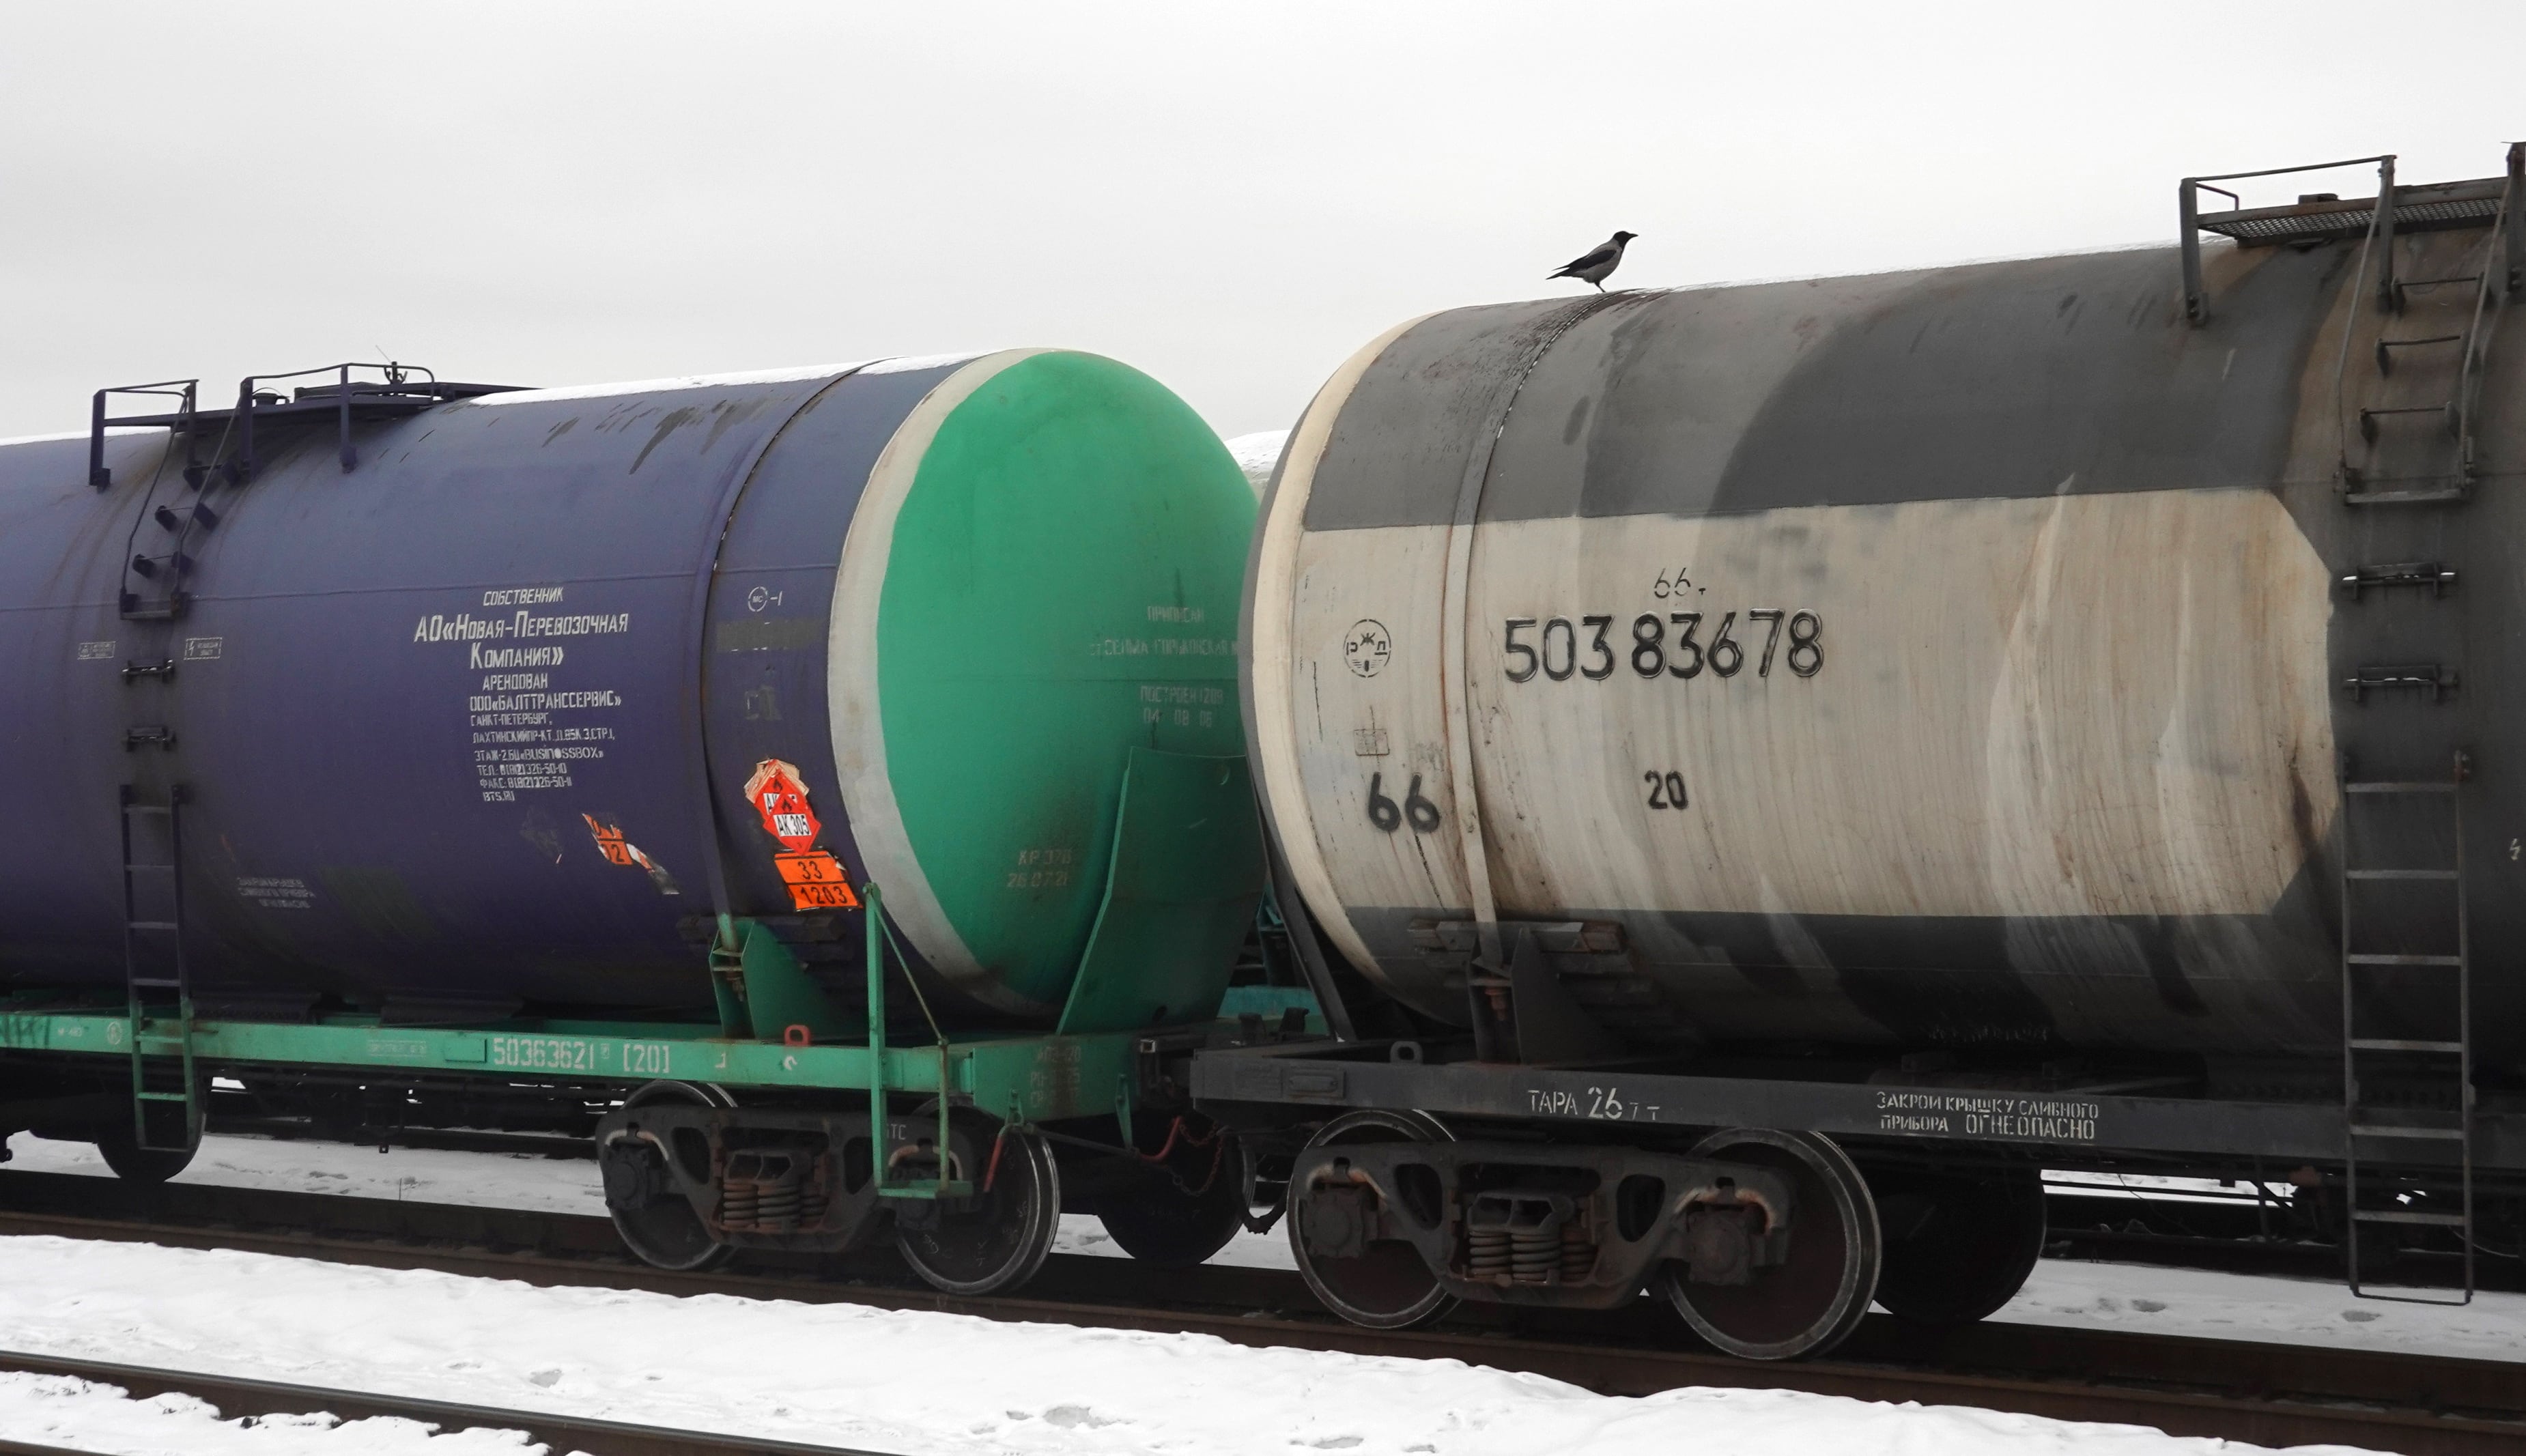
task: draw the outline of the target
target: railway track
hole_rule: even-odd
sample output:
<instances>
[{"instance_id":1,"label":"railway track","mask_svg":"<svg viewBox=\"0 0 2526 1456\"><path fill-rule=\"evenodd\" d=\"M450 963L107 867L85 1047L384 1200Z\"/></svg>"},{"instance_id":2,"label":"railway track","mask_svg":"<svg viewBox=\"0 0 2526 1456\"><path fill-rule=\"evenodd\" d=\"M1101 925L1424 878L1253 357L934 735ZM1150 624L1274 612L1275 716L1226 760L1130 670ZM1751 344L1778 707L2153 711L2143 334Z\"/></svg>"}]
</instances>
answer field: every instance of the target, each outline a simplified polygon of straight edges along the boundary
<instances>
[{"instance_id":1,"label":"railway track","mask_svg":"<svg viewBox=\"0 0 2526 1456\"><path fill-rule=\"evenodd\" d=\"M885 1456L863 1449L710 1433L535 1412L68 1358L53 1355L0 1350L0 1371L67 1377L121 1388L135 1400L170 1392L193 1396L215 1406L226 1419L328 1412L345 1421L392 1416L438 1427L443 1431L472 1429L520 1431L554 1452L586 1452L593 1456ZM86 1456L75 1448L0 1438L0 1456Z\"/></svg>"},{"instance_id":2,"label":"railway track","mask_svg":"<svg viewBox=\"0 0 2526 1456\"><path fill-rule=\"evenodd\" d=\"M2222 1200L2148 1195L2147 1190L2066 1184L2049 1189L2046 1200L2051 1230L2046 1248L2049 1257L2256 1275L2339 1280L2344 1273L2340 1246L2276 1235L2244 1195ZM594 1143L584 1136L418 1128L369 1129L315 1132L303 1119L214 1113L210 1130L237 1135L368 1146L388 1145L478 1153L593 1161ZM2487 1250L2474 1271L2479 1288L2526 1292L2526 1262L2498 1250ZM2450 1285L2459 1280L2452 1254L2408 1254L2405 1272L2412 1283Z\"/></svg>"},{"instance_id":3,"label":"railway track","mask_svg":"<svg viewBox=\"0 0 2526 1456\"><path fill-rule=\"evenodd\" d=\"M2118 1422L2274 1446L2333 1442L2421 1456L2469 1456L2526 1448L2526 1381L2516 1364L2008 1325L1937 1331L1876 1316L1829 1360L1751 1364L1694 1348L1676 1324L1648 1306L1591 1319L1479 1311L1433 1328L1391 1333L1356 1329L1320 1314L1294 1274L1209 1266L1187 1277L1116 1259L1056 1255L1023 1297L952 1298L916 1283L890 1257L743 1265L707 1274L672 1274L630 1261L605 1219L184 1184L148 1188L86 1177L0 1172L0 1231L243 1249L365 1265L682 1294L707 1293L944 1311L994 1319L1206 1333L1237 1343L1446 1359L1542 1375L1609 1394L1638 1395L1688 1385L1789 1388L1859 1398L1983 1407L2078 1421Z\"/></svg>"}]
</instances>

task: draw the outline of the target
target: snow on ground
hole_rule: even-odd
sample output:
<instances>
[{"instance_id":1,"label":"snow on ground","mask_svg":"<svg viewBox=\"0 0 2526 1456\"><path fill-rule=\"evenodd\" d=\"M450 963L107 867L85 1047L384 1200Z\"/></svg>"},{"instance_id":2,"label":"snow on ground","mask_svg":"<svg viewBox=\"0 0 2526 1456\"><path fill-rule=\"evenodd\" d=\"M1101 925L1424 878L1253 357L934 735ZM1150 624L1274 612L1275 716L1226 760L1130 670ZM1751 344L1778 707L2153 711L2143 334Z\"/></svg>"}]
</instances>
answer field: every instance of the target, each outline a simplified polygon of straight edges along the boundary
<instances>
[{"instance_id":1,"label":"snow on ground","mask_svg":"<svg viewBox=\"0 0 2526 1456\"><path fill-rule=\"evenodd\" d=\"M76 1442L69 1449L125 1456L294 1456L299 1453L344 1456L516 1456L544 1448L530 1445L522 1432L475 1430L437 1433L421 1423L380 1418L341 1424L323 1414L268 1417L250 1424L222 1420L215 1408L195 1398L172 1394L134 1401L116 1387L63 1378L0 1372L0 1432L14 1440L43 1443Z\"/></svg>"},{"instance_id":2,"label":"snow on ground","mask_svg":"<svg viewBox=\"0 0 2526 1456\"><path fill-rule=\"evenodd\" d=\"M2004 1322L2387 1350L2526 1362L2526 1295L2489 1292L2461 1311L2354 1299L2337 1282L2046 1259L2014 1301L1993 1318ZM180 1181L605 1215L595 1165L589 1160L396 1147L388 1154L351 1145L211 1135ZM91 1147L20 1135L10 1141L13 1169L111 1176ZM1283 1230L1262 1235L1240 1234L1213 1262L1251 1268L1294 1269ZM1126 1258L1090 1215L1065 1215L1055 1247L1066 1252Z\"/></svg>"},{"instance_id":3,"label":"snow on ground","mask_svg":"<svg viewBox=\"0 0 2526 1456\"><path fill-rule=\"evenodd\" d=\"M483 1153L399 1147L381 1155L374 1147L244 1136L207 1135L192 1164L174 1181L428 1202L482 1205L537 1212L606 1216L601 1184L594 1161L516 1153ZM113 1177L90 1144L47 1140L23 1132L10 1139L8 1170ZM1294 1270L1284 1233L1241 1235L1212 1262L1243 1267ZM1054 1246L1060 1251L1126 1258L1091 1215L1065 1215Z\"/></svg>"},{"instance_id":4,"label":"snow on ground","mask_svg":"<svg viewBox=\"0 0 2526 1456\"><path fill-rule=\"evenodd\" d=\"M374 1146L214 1134L205 1136L195 1157L176 1182L440 1203L477 1204L537 1212L606 1216L601 1185L593 1160L523 1154L493 1154L401 1147L380 1155ZM6 1170L113 1177L91 1144L38 1138L23 1132L9 1139Z\"/></svg>"},{"instance_id":5,"label":"snow on ground","mask_svg":"<svg viewBox=\"0 0 2526 1456\"><path fill-rule=\"evenodd\" d=\"M2082 1425L1967 1409L1876 1403L1776 1390L1683 1389L1645 1398L1603 1397L1555 1381L1440 1361L1237 1347L1208 1336L1007 1324L935 1313L581 1288L539 1289L515 1281L340 1266L259 1254L29 1236L0 1238L0 1347L926 1456L984 1452L1271 1456L1326 1450L1376 1456L1520 1456L1754 1448L1782 1456L2185 1456L2254 1449L2130 1427ZM217 1428L186 1402L113 1400L91 1387L28 1378L0 1381L0 1433L101 1452L479 1452L526 1449L494 1431L421 1443L410 1427L331 1430L321 1424Z\"/></svg>"}]
</instances>

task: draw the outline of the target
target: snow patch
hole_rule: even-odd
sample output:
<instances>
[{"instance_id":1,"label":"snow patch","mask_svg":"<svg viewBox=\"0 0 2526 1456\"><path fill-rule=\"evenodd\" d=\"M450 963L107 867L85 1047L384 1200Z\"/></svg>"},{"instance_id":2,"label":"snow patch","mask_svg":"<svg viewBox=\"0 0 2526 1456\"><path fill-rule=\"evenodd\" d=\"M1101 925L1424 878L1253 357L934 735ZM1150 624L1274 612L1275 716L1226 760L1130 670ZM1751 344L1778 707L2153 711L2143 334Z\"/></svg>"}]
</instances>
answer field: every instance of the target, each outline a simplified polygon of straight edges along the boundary
<instances>
[{"instance_id":1,"label":"snow patch","mask_svg":"<svg viewBox=\"0 0 2526 1456\"><path fill-rule=\"evenodd\" d=\"M480 396L461 403L469 406L485 407L557 402L689 389L792 382L842 375L866 369L865 364L857 362L742 372L506 391Z\"/></svg>"},{"instance_id":2,"label":"snow patch","mask_svg":"<svg viewBox=\"0 0 2526 1456\"><path fill-rule=\"evenodd\" d=\"M2046 1259L1995 1321L2526 1362L2526 1295L2484 1291L2468 1308L2449 1310L2357 1301L2337 1281ZM602 1188L592 1160L395 1147L389 1154L347 1144L213 1135L177 1181L604 1216ZM20 1134L9 1140L10 1170L112 1176L91 1146ZM1222 1266L1293 1271L1285 1226L1265 1234L1239 1233L1209 1262ZM1100 1257L1128 1258L1091 1215L1065 1215L1056 1233L1055 1251ZM527 1373L570 1365L545 1361L519 1368Z\"/></svg>"},{"instance_id":3,"label":"snow patch","mask_svg":"<svg viewBox=\"0 0 2526 1456\"><path fill-rule=\"evenodd\" d=\"M251 1253L25 1236L0 1238L0 1346L278 1381L905 1453L1094 1453L1098 1456L1287 1456L1292 1449L1440 1456L1758 1450L1789 1456L2204 1456L2257 1449L2125 1426L2083 1425L1990 1411L1871 1402L1783 1390L1685 1388L1643 1398L1605 1397L1560 1381L1460 1363L1232 1345L1211 1336L994 1322L932 1312L528 1284L420 1271L391 1271ZM258 1444L194 1408L156 1414L153 1402L101 1403L91 1390L0 1381L0 1428L22 1437L76 1435L88 1450L521 1452L498 1431L407 1446L386 1429L363 1446L311 1424L308 1444ZM153 1421L156 1434L130 1439L121 1430ZM43 1425L33 1414L47 1399L62 1418Z\"/></svg>"},{"instance_id":4,"label":"snow patch","mask_svg":"<svg viewBox=\"0 0 2526 1456\"><path fill-rule=\"evenodd\" d=\"M1259 497L1266 488L1284 451L1290 431L1284 429L1243 434L1225 441L1228 449Z\"/></svg>"},{"instance_id":5,"label":"snow patch","mask_svg":"<svg viewBox=\"0 0 2526 1456\"><path fill-rule=\"evenodd\" d=\"M857 372L863 375L882 375L912 372L948 367L981 358L998 350L981 350L972 352L900 357L881 360L862 367Z\"/></svg>"},{"instance_id":6,"label":"snow patch","mask_svg":"<svg viewBox=\"0 0 2526 1456\"><path fill-rule=\"evenodd\" d=\"M278 1414L246 1420L223 1420L214 1406L193 1397L172 1393L136 1400L118 1387L62 1377L0 1373L0 1428L11 1439L36 1443L77 1441L71 1449L142 1453L181 1452L191 1456L525 1456L544 1448L531 1444L524 1431L476 1429L435 1434L431 1426L396 1418L373 1418L344 1424L328 1413Z\"/></svg>"},{"instance_id":7,"label":"snow patch","mask_svg":"<svg viewBox=\"0 0 2526 1456\"><path fill-rule=\"evenodd\" d=\"M70 441L85 441L91 438L90 429L4 438L0 438L0 449L12 446ZM167 430L165 427L135 426L110 427L105 431L109 438L136 435L165 434Z\"/></svg>"}]
</instances>

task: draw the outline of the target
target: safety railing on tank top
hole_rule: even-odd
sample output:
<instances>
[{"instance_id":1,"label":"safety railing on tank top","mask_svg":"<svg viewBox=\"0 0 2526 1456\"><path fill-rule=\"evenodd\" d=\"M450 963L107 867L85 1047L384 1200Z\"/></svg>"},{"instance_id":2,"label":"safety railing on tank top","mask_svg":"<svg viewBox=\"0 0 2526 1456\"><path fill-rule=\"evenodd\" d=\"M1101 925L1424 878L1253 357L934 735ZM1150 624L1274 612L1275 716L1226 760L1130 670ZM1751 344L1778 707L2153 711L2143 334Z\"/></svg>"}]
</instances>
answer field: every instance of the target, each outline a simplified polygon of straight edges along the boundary
<instances>
[{"instance_id":1,"label":"safety railing on tank top","mask_svg":"<svg viewBox=\"0 0 2526 1456\"><path fill-rule=\"evenodd\" d=\"M310 403L309 394L330 392L336 397L338 460L342 471L349 472L357 465L357 453L351 438L352 407L356 392L389 396L424 394L435 399L437 381L434 373L425 367L388 364L347 363L272 375L249 377L240 381L236 411L239 445L235 470L238 482L250 477L255 471L254 423L257 413L285 405ZM263 389L264 384L332 375L335 380L331 391L298 389L294 400ZM354 381L353 371L375 371L382 382ZM412 391L405 387L418 375L425 380L425 388Z\"/></svg>"},{"instance_id":2,"label":"safety railing on tank top","mask_svg":"<svg viewBox=\"0 0 2526 1456\"><path fill-rule=\"evenodd\" d=\"M2199 237L2204 229L2198 196L2204 189L2227 197L2237 209L2214 220L2227 225L2215 229L2242 238L2254 230L2253 225L2268 221L2273 225L2305 226L2313 213L2339 214L2341 226L2392 241L2395 193L2393 154L2331 162L2183 178L2179 185L2179 218L2184 304L2188 321L2197 327L2209 322L2209 301L2202 274ZM2379 190L2375 200L2346 203L2330 198L2306 201L2293 207L2246 211L2239 194L2212 183L2373 165L2379 169ZM2391 297L2391 260L2382 288Z\"/></svg>"}]
</instances>

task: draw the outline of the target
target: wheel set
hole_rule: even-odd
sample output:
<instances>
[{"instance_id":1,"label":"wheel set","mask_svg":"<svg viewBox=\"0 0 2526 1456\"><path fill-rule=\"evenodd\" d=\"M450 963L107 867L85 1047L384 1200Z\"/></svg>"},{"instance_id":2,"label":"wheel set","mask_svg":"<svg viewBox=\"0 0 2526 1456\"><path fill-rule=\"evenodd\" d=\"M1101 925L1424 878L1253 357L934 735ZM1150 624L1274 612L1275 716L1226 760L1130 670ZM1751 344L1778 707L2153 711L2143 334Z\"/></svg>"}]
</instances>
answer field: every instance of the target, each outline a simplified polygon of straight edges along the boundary
<instances>
[{"instance_id":1,"label":"wheel set","mask_svg":"<svg viewBox=\"0 0 2526 1456\"><path fill-rule=\"evenodd\" d=\"M1861 1164L1829 1136L1748 1128L1711 1131L1679 1151L1573 1141L1468 1137L1426 1111L1369 1108L1321 1125L1290 1161L1286 1207L1288 1245L1301 1278L1326 1309L1364 1329L1398 1330L1437 1321L1466 1301L1611 1312L1652 1294L1709 1346L1746 1360L1787 1360L1830 1351L1858 1328L1873 1302L1903 1321L1939 1325L1979 1321L2011 1299L2039 1257L2046 1233L2041 1177L2025 1165ZM866 1118L740 1108L723 1087L659 1081L635 1090L598 1131L608 1209L627 1247L667 1270L710 1270L744 1248L847 1251L884 1230L911 1271L941 1292L973 1298L1022 1287L1050 1256L1064 1203L1063 1169L1045 1132L955 1106L940 1125L935 1101L890 1125L882 1182ZM1103 1147L1073 1199L1097 1215L1126 1254L1163 1268L1193 1268L1217 1253L1247 1224L1254 1152L1235 1131L1177 1119L1158 1146Z\"/></svg>"},{"instance_id":2,"label":"wheel set","mask_svg":"<svg viewBox=\"0 0 2526 1456\"><path fill-rule=\"evenodd\" d=\"M943 1293L976 1297L1018 1288L1039 1272L1055 1241L1064 1203L1063 1171L1046 1134L962 1106L949 1109L941 1141L935 1101L891 1119L881 1182L867 1116L741 1106L723 1086L659 1080L635 1089L597 1129L599 1163L609 1215L626 1246L651 1266L676 1271L712 1270L745 1248L793 1253L847 1253L888 1236L908 1268ZM1225 1129L1189 1132L1180 1119L1157 1153L1077 1139L1106 1154L1082 1200L1103 1217L1116 1243L1136 1258L1172 1269L1197 1266L1225 1245L1245 1223L1248 1173L1243 1145Z\"/></svg>"},{"instance_id":3,"label":"wheel set","mask_svg":"<svg viewBox=\"0 0 2526 1456\"><path fill-rule=\"evenodd\" d=\"M1899 1318L1930 1325L1973 1322L2006 1304L2030 1273L2046 1234L2041 1180L2033 1169L1863 1168L1825 1135L1745 1128L1710 1133L1676 1158L1620 1149L1466 1141L1436 1117L1416 1111L1361 1110L1325 1124L1299 1156L1288 1202L1288 1242L1302 1277L1329 1310L1363 1328L1399 1329L1439 1320L1466 1298L1532 1306L1615 1309L1646 1291L1664 1299L1698 1337L1723 1352L1752 1360L1787 1360L1828 1352L1857 1329L1874 1302ZM1593 1159L1603 1173L1586 1178L1575 1165ZM1892 1230L1880 1219L1881 1200L1896 1217Z\"/></svg>"}]
</instances>

